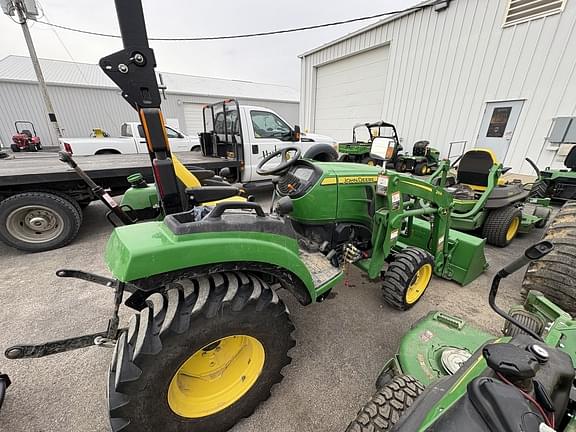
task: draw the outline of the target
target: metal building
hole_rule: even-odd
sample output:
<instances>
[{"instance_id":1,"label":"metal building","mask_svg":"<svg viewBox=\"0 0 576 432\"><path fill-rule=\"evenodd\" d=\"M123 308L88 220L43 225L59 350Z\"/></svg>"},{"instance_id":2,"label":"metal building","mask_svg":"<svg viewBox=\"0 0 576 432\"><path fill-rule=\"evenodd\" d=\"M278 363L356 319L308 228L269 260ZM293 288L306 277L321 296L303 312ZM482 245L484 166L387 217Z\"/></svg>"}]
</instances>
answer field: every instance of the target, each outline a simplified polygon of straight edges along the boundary
<instances>
[{"instance_id":1,"label":"metal building","mask_svg":"<svg viewBox=\"0 0 576 432\"><path fill-rule=\"evenodd\" d=\"M530 157L542 167L559 164L571 143L576 140L576 89L576 0L434 0L420 3L421 9L392 16L301 55L301 77L300 120L304 128L342 140L351 140L351 127L356 123L383 119L396 124L406 150L410 150L414 141L427 139L446 156L453 141L452 154L461 152L463 147L491 147L503 163L518 172L532 173L524 157Z\"/></svg>"},{"instance_id":2,"label":"metal building","mask_svg":"<svg viewBox=\"0 0 576 432\"><path fill-rule=\"evenodd\" d=\"M120 134L120 124L126 121L137 121L137 114L123 99L118 88L100 69L98 65L41 59L40 61L57 116L66 137L88 137L93 128L101 128L113 136ZM168 123L186 133L196 135L202 128L202 105L233 97L245 103L267 107L275 111L293 125L298 121L298 92L293 88L270 84L167 73L161 73L166 88L163 109ZM16 120L32 120L43 143L57 145L57 141L49 123L41 97L31 61L28 57L8 56L0 61L0 140L6 147L10 143Z\"/></svg>"}]
</instances>

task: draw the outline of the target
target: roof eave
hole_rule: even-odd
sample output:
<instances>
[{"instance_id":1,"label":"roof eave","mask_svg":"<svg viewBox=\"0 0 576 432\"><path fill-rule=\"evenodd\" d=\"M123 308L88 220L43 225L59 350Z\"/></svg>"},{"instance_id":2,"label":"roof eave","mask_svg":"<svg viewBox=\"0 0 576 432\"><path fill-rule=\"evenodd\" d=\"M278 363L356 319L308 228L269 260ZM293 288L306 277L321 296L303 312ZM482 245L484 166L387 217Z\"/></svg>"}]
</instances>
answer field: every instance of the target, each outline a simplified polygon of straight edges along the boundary
<instances>
[{"instance_id":1,"label":"roof eave","mask_svg":"<svg viewBox=\"0 0 576 432\"><path fill-rule=\"evenodd\" d=\"M303 58L350 38L380 26L417 12L430 5L437 2L439 0L426 0L411 7L421 7L421 9L413 9L384 18L374 23L342 36L338 38L298 55L298 58Z\"/></svg>"}]
</instances>

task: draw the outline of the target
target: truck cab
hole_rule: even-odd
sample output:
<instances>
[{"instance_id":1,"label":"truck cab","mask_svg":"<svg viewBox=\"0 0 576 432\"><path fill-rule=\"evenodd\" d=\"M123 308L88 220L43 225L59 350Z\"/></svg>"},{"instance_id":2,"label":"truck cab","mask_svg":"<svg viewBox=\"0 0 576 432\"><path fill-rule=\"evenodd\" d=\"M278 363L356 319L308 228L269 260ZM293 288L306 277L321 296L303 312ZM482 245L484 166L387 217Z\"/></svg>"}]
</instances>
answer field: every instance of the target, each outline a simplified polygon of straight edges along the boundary
<instances>
[{"instance_id":1,"label":"truck cab","mask_svg":"<svg viewBox=\"0 0 576 432\"><path fill-rule=\"evenodd\" d=\"M263 158L272 153L285 147L297 147L301 149L303 157L320 161L333 161L338 158L337 143L334 139L326 136L302 133L298 126L291 127L288 122L275 112L263 107L238 104L237 100L228 100L205 106L203 112L204 132L200 134L201 149L205 156L237 159L244 162L235 180L244 183L268 180L271 176L261 176L256 173L256 167Z\"/></svg>"}]
</instances>

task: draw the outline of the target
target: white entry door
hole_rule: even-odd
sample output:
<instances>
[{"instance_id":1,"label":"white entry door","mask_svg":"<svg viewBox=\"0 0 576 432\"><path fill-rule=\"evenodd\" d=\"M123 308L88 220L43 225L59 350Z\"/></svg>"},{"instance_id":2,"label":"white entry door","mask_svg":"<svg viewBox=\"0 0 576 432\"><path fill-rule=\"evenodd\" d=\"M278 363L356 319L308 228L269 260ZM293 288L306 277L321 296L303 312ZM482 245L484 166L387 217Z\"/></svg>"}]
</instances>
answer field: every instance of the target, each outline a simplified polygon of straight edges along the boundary
<instances>
[{"instance_id":1,"label":"white entry door","mask_svg":"<svg viewBox=\"0 0 576 432\"><path fill-rule=\"evenodd\" d=\"M520 100L496 102L488 102L483 116L476 144L476 148L490 148L495 154L498 162L503 163L506 157L507 153L524 101Z\"/></svg>"}]
</instances>

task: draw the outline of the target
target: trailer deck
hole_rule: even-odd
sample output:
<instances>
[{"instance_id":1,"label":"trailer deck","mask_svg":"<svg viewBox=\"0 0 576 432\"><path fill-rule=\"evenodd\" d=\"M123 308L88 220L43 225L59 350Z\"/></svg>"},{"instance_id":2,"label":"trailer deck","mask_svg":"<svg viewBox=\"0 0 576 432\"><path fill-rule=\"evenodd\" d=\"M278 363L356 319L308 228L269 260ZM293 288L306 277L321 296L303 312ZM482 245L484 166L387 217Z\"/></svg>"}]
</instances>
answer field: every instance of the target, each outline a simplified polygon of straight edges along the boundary
<instances>
[{"instance_id":1,"label":"trailer deck","mask_svg":"<svg viewBox=\"0 0 576 432\"><path fill-rule=\"evenodd\" d=\"M78 176L74 171L58 159L57 153L29 153L25 154L16 154L14 158L0 160L0 188L24 185L72 181L78 181ZM105 155L79 156L74 159L82 169L98 183L98 179L125 177L139 171L149 182L153 181L152 171L149 154L107 154ZM218 169L226 167L240 167L240 161L221 158L207 157L198 152L185 152L176 154L179 160L188 168Z\"/></svg>"}]
</instances>

